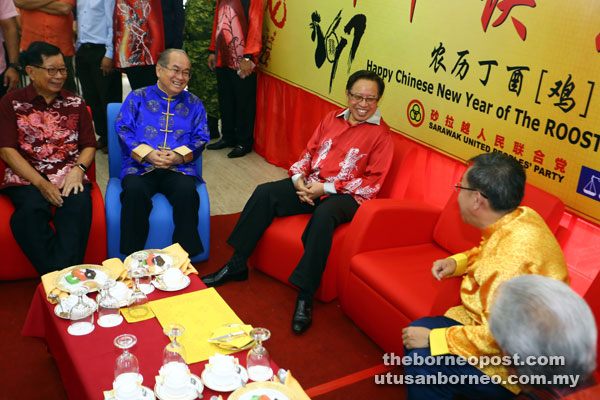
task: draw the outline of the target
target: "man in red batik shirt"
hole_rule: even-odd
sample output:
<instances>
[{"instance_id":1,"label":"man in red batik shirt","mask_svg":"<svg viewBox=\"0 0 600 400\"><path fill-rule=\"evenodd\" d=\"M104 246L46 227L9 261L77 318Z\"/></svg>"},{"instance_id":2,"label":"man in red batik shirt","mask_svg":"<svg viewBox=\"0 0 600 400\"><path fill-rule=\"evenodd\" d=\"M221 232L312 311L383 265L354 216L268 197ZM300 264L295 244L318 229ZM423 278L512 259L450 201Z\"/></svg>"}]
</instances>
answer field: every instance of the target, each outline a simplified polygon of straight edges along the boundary
<instances>
[{"instance_id":1,"label":"man in red batik shirt","mask_svg":"<svg viewBox=\"0 0 600 400\"><path fill-rule=\"evenodd\" d=\"M218 271L202 278L206 286L218 286L229 281L241 281L247 279L248 273L247 260L254 250L258 242L275 217L302 214L313 214L302 236L305 252L288 281L300 288L292 323L292 330L296 333L302 333L311 325L314 294L317 290L327 261L335 228L341 224L351 221L360 204L366 200L375 198L388 172L393 157L393 144L389 127L381 117L377 104L383 93L385 84L375 72L362 70L351 75L346 86L348 108L342 112L334 111L326 115L315 131L301 157L289 170L290 178L259 185L246 204L228 242L235 250L231 260Z\"/></svg>"},{"instance_id":2,"label":"man in red batik shirt","mask_svg":"<svg viewBox=\"0 0 600 400\"><path fill-rule=\"evenodd\" d=\"M222 124L222 139L207 146L207 149L212 150L234 147L228 154L229 158L241 157L250 152L253 144L253 132L256 108L256 75L254 71L262 45L263 0L218 0L216 7L211 43L209 47L210 54L208 60L208 66L210 70L216 70L218 89L219 105Z\"/></svg>"},{"instance_id":3,"label":"man in red batik shirt","mask_svg":"<svg viewBox=\"0 0 600 400\"><path fill-rule=\"evenodd\" d=\"M67 75L64 58L59 48L44 42L33 42L22 56L25 61L25 70L31 81L27 87L10 92L0 100L0 126L4 127L0 140L0 157L7 165L0 188L2 193L10 197L15 207L10 223L14 238L40 275L51 271L82 263L88 239L92 216L91 183L86 175L87 169L94 160L96 142L90 114L81 98L62 88ZM54 229L49 225L52 220Z\"/></svg>"}]
</instances>

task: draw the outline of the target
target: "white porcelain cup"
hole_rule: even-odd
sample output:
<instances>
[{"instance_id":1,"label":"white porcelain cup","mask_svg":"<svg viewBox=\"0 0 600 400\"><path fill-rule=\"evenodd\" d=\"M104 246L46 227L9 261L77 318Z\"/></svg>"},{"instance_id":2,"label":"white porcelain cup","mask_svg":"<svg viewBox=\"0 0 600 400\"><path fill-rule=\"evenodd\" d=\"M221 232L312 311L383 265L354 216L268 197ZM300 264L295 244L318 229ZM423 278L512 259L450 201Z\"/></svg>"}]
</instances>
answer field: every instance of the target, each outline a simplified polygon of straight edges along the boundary
<instances>
[{"instance_id":1,"label":"white porcelain cup","mask_svg":"<svg viewBox=\"0 0 600 400\"><path fill-rule=\"evenodd\" d=\"M119 301L123 301L127 299L130 293L130 291L126 284L122 282L116 282L116 283L109 291L112 296Z\"/></svg>"},{"instance_id":2,"label":"white porcelain cup","mask_svg":"<svg viewBox=\"0 0 600 400\"><path fill-rule=\"evenodd\" d=\"M221 385L227 385L231 384L235 381L236 377L236 366L234 362L234 357L230 356L217 355L210 358L210 370L212 374L215 381Z\"/></svg>"},{"instance_id":3,"label":"white porcelain cup","mask_svg":"<svg viewBox=\"0 0 600 400\"><path fill-rule=\"evenodd\" d=\"M129 400L138 399L142 394L143 390L141 386L143 379L142 375L137 373L125 373L118 376L113 383L113 387L115 395L118 400Z\"/></svg>"},{"instance_id":4,"label":"white porcelain cup","mask_svg":"<svg viewBox=\"0 0 600 400\"><path fill-rule=\"evenodd\" d=\"M179 286L182 282L184 277L184 274L177 268L168 268L162 275L163 282L168 286L171 287L175 287Z\"/></svg>"},{"instance_id":5,"label":"white porcelain cup","mask_svg":"<svg viewBox=\"0 0 600 400\"><path fill-rule=\"evenodd\" d=\"M169 397L179 397L185 394L188 390L191 383L190 379L189 368L183 363L175 362L171 362L161 367L159 373L164 377L163 384L164 390Z\"/></svg>"}]
</instances>

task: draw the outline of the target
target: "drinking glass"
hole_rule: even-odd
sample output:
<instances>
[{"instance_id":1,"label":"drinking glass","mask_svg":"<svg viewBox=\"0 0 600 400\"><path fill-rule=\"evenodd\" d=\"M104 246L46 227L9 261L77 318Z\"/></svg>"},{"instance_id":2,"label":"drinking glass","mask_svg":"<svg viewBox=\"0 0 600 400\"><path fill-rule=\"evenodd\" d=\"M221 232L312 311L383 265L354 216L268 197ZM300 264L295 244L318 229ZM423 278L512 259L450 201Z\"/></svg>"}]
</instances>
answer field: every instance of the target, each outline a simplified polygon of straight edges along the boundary
<instances>
[{"instance_id":1,"label":"drinking glass","mask_svg":"<svg viewBox=\"0 0 600 400\"><path fill-rule=\"evenodd\" d=\"M139 279L147 274L144 269L135 267L128 272L130 276L134 281L134 285L133 292L131 296L131 303L128 308L128 311L131 316L135 318L142 318L148 315L150 311L147 297L140 288Z\"/></svg>"},{"instance_id":2,"label":"drinking glass","mask_svg":"<svg viewBox=\"0 0 600 400\"><path fill-rule=\"evenodd\" d=\"M123 322L123 318L119 311L120 305L118 300L110 294L110 289L116 285L116 281L113 279L109 279L100 287L100 293L98 297L98 325L105 328L117 326Z\"/></svg>"},{"instance_id":3,"label":"drinking glass","mask_svg":"<svg viewBox=\"0 0 600 400\"><path fill-rule=\"evenodd\" d=\"M184 325L173 323L175 324L170 324L164 328L164 333L168 336L171 341L165 348L163 352L163 366L166 366L168 363L173 362L186 363L186 352L185 348L181 343L177 341L177 337L181 336L185 331Z\"/></svg>"},{"instance_id":4,"label":"drinking glass","mask_svg":"<svg viewBox=\"0 0 600 400\"><path fill-rule=\"evenodd\" d=\"M94 315L95 308L92 304L94 303L84 301L85 296L89 291L89 287L82 285L72 289L72 294L78 297L77 303L69 310L69 318L71 321L68 331L71 335L79 336L91 333L94 329Z\"/></svg>"},{"instance_id":5,"label":"drinking glass","mask_svg":"<svg viewBox=\"0 0 600 400\"><path fill-rule=\"evenodd\" d=\"M117 336L114 340L114 345L118 348L123 350L123 352L116 360L114 371L115 381L121 374L135 374L136 378L139 371L139 363L135 355L129 352L129 349L137 343L137 338L132 334L124 334Z\"/></svg>"},{"instance_id":6,"label":"drinking glass","mask_svg":"<svg viewBox=\"0 0 600 400\"><path fill-rule=\"evenodd\" d=\"M139 286L141 291L146 295L151 293L156 289L151 283L151 279L152 273L146 262L146 258L148 257L148 253L144 251L139 251L132 254L131 257L132 259L131 268L136 269L140 269L145 272L139 276Z\"/></svg>"},{"instance_id":7,"label":"drinking glass","mask_svg":"<svg viewBox=\"0 0 600 400\"><path fill-rule=\"evenodd\" d=\"M270 338L271 334L267 328L257 327L250 331L250 335L255 341L255 345L248 353L246 366L249 378L254 381L267 381L272 377L273 373L271 368L270 357L268 352L262 343Z\"/></svg>"},{"instance_id":8,"label":"drinking glass","mask_svg":"<svg viewBox=\"0 0 600 400\"><path fill-rule=\"evenodd\" d=\"M146 263L145 261L148 256L148 253L144 251L139 251L132 254L131 255L132 262L130 265L130 269L139 268L144 268L146 267Z\"/></svg>"}]
</instances>

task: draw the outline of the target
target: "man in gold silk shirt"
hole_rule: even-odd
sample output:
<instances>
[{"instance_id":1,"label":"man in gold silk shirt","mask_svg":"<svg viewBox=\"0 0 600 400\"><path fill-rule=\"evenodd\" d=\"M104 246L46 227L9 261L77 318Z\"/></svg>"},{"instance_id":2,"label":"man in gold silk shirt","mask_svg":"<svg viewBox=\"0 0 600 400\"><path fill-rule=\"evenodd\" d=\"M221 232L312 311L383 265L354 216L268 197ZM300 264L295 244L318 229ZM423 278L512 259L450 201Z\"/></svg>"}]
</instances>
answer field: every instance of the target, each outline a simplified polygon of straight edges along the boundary
<instances>
[{"instance_id":1,"label":"man in gold silk shirt","mask_svg":"<svg viewBox=\"0 0 600 400\"><path fill-rule=\"evenodd\" d=\"M569 283L567 268L560 246L542 218L533 209L519 206L524 194L525 182L525 171L517 161L500 153L490 153L474 157L461 182L456 187L461 215L464 222L482 230L482 240L480 246L433 263L432 273L437 280L453 276L463 276L460 292L462 304L449 309L444 316L421 318L403 330L403 341L406 348L405 355L438 356L438 365L405 366L405 375L457 375L465 380L458 384L407 385L408 399L453 399L456 393L472 398L510 398L520 390L518 386L507 383L509 374L504 365L452 365L451 359L460 356L471 361L485 357L503 356L489 330L488 319L496 290L499 285L515 276L527 274L538 274ZM501 380L502 384L490 382L492 376Z\"/></svg>"}]
</instances>

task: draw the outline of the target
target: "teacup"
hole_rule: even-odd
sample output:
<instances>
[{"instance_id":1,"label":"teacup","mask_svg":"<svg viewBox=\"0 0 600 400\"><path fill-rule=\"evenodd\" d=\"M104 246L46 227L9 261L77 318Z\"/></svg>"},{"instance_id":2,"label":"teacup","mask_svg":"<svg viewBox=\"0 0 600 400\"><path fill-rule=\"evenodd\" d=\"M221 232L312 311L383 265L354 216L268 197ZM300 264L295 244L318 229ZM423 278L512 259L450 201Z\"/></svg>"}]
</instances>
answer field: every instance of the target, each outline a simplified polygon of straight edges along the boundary
<instances>
[{"instance_id":1,"label":"teacup","mask_svg":"<svg viewBox=\"0 0 600 400\"><path fill-rule=\"evenodd\" d=\"M138 399L142 394L143 390L141 384L143 380L143 375L136 373L123 373L116 378L113 382L113 388L115 396L118 400L127 400Z\"/></svg>"},{"instance_id":2,"label":"teacup","mask_svg":"<svg viewBox=\"0 0 600 400\"><path fill-rule=\"evenodd\" d=\"M161 368L159 372L162 377L163 375L163 386L165 393L171 397L177 397L181 396L187 392L191 383L189 369L184 363L174 362L170 362Z\"/></svg>"},{"instance_id":3,"label":"teacup","mask_svg":"<svg viewBox=\"0 0 600 400\"><path fill-rule=\"evenodd\" d=\"M116 283L109 291L112 296L120 302L125 300L129 297L130 293L130 290L125 283L121 282L116 282Z\"/></svg>"},{"instance_id":4,"label":"teacup","mask_svg":"<svg viewBox=\"0 0 600 400\"><path fill-rule=\"evenodd\" d=\"M180 286L184 278L184 274L177 268L168 268L162 275L162 279L165 284L169 287L175 287Z\"/></svg>"},{"instance_id":5,"label":"teacup","mask_svg":"<svg viewBox=\"0 0 600 400\"><path fill-rule=\"evenodd\" d=\"M236 377L236 366L234 360L236 359L232 356L227 356L219 354L214 354L216 355L209 358L209 367L214 379L218 384L223 385L227 385L231 384L235 381Z\"/></svg>"}]
</instances>

